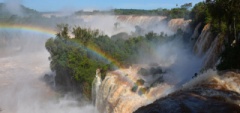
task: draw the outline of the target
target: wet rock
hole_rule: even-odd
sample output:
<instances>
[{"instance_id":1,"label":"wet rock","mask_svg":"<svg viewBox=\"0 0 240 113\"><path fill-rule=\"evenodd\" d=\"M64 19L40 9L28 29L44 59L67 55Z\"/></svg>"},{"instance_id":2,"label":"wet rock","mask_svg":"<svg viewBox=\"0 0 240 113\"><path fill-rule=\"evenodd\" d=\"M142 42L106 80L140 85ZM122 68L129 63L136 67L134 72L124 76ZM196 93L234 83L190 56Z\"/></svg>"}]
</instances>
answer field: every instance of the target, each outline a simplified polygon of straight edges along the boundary
<instances>
[{"instance_id":1,"label":"wet rock","mask_svg":"<svg viewBox=\"0 0 240 113\"><path fill-rule=\"evenodd\" d=\"M204 95L207 93L203 93L209 90L207 89L191 89L193 90L184 91L180 91L163 98L157 100L151 104L148 105L140 108L133 113L240 113L240 106L225 100L225 98L224 93L225 95L230 92L219 91L219 90L208 89L212 91L210 92L215 92L215 94L219 94L217 96L209 95ZM239 99L239 94L235 95L235 99Z\"/></svg>"},{"instance_id":2,"label":"wet rock","mask_svg":"<svg viewBox=\"0 0 240 113\"><path fill-rule=\"evenodd\" d=\"M144 106L135 111L134 113L240 113L240 92L239 88L240 84L240 75L238 71L227 71L225 72L221 72L217 73L220 75L213 76L207 79L200 81L196 82L196 84L195 85L190 83L187 84L191 86L191 87L184 88L163 98L161 98L146 106Z\"/></svg>"},{"instance_id":3,"label":"wet rock","mask_svg":"<svg viewBox=\"0 0 240 113\"><path fill-rule=\"evenodd\" d=\"M148 75L157 76L155 75L163 74L164 73L161 67L159 66L153 66L155 67L145 68L141 68L138 72L138 74L145 76L150 76Z\"/></svg>"},{"instance_id":4,"label":"wet rock","mask_svg":"<svg viewBox=\"0 0 240 113\"><path fill-rule=\"evenodd\" d=\"M45 74L43 78L44 81L52 86L53 84L54 86L54 75L49 74Z\"/></svg>"}]
</instances>

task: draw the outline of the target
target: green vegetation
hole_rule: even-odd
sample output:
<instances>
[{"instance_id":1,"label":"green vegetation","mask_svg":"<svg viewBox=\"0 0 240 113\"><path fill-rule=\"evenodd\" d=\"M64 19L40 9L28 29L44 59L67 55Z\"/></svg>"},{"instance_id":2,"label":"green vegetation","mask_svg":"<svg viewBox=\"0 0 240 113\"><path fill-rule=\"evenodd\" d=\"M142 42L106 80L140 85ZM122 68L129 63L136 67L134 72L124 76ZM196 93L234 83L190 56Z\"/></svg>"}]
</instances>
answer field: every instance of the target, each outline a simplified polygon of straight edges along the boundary
<instances>
[{"instance_id":1,"label":"green vegetation","mask_svg":"<svg viewBox=\"0 0 240 113\"><path fill-rule=\"evenodd\" d=\"M145 36L133 37L125 40L118 37L114 36L116 38L111 38L105 35L100 35L98 30L92 30L79 27L73 28L73 33L75 37L71 39L68 34L69 30L68 25L58 25L58 27L61 31L55 37L48 40L45 45L51 56L50 58L51 64L51 69L56 72L56 84L61 87L65 90L70 90L73 88L83 93L87 98L91 98L91 88L92 82L95 76L96 69L101 69L101 74L103 79L105 76L107 71L116 69L116 65L112 64L117 64L124 67L137 61L136 56L143 52L147 54L151 54L151 50L160 43L163 43L174 38L174 36L170 37L166 37L163 33L159 35L155 33L151 32ZM108 61L109 58L115 60ZM97 53L93 51L99 52Z\"/></svg>"},{"instance_id":2,"label":"green vegetation","mask_svg":"<svg viewBox=\"0 0 240 113\"><path fill-rule=\"evenodd\" d=\"M194 28L197 24L201 23L204 24L202 25L207 24L207 19L208 15L207 17L208 13L207 6L204 4L206 3L200 2L196 4L192 9L190 13L190 17L192 20L192 25Z\"/></svg>"},{"instance_id":3,"label":"green vegetation","mask_svg":"<svg viewBox=\"0 0 240 113\"><path fill-rule=\"evenodd\" d=\"M187 3L183 5L180 6L182 7L179 7L171 9L162 9L162 8L151 10L135 9L114 9L114 14L121 15L139 15L156 16L166 16L170 19L177 18L182 18L189 19L189 15L190 11L189 9L192 7L192 3Z\"/></svg>"},{"instance_id":4,"label":"green vegetation","mask_svg":"<svg viewBox=\"0 0 240 113\"><path fill-rule=\"evenodd\" d=\"M216 36L221 33L221 37L224 37L225 50L222 54L220 63L217 67L217 69L221 70L232 69L240 69L238 62L240 59L240 53L239 55L240 47L239 49L240 43L240 9L239 11L240 4L239 0L206 0L205 2L201 2L195 5L190 13L190 17L193 21L192 22L192 28L195 28L197 24L202 23L202 25L200 29L202 29L205 24L210 24L211 26L212 33Z\"/></svg>"},{"instance_id":5,"label":"green vegetation","mask_svg":"<svg viewBox=\"0 0 240 113\"><path fill-rule=\"evenodd\" d=\"M220 63L217 68L220 70L233 69L240 69L240 65L238 63L239 59L240 61L240 56L239 52L240 50L239 46L240 42L239 37L240 39L240 12L239 8L240 6L240 2L237 0L206 0L206 4L208 11L207 19L211 24L213 32L213 33L217 34L221 33L225 37L224 42L225 40L225 50L222 54Z\"/></svg>"},{"instance_id":6,"label":"green vegetation","mask_svg":"<svg viewBox=\"0 0 240 113\"><path fill-rule=\"evenodd\" d=\"M87 98L91 98L91 83L94 78L96 69L100 67L103 79L107 71L116 69L115 64L126 66L136 63L136 58L140 53L148 54L152 54L153 48L160 44L173 39L174 38L179 35L184 36L185 34L180 30L178 30L177 34L172 36L168 36L163 33L159 34L151 32L143 36L134 37L123 33L117 34L110 38L109 36L99 34L99 30L92 30L79 27L73 28L74 39L68 35L69 29L68 25L60 25L58 26L61 30L54 39L52 38L47 41L46 46L51 55L50 59L51 61L51 69L56 72L56 81L59 86L67 87L65 89L69 90L73 87L82 92ZM166 9L148 10L124 9L115 9L113 13L120 15L157 15L168 16L169 19L174 18L188 18L192 19L192 26L195 27L198 23L202 23L202 27L206 24L211 24L213 33L216 35L220 33L225 37L226 50L222 55L222 60L218 67L219 70L230 69L239 69L240 54L239 53L240 49L239 45L240 29L239 10L237 10L240 6L238 0L208 0L205 2L201 2L197 4L190 10L191 4L185 4L178 8L174 8L170 10ZM163 73L160 68L150 70L155 74ZM141 69L139 73L144 75L149 73L146 69ZM88 14L107 13L108 12L95 11ZM139 88L135 85L132 89L133 93ZM101 52L101 56L92 50ZM110 61L103 57L114 59ZM138 81L140 85L144 81ZM84 13L83 11L77 13L81 14ZM232 44L234 39L236 43ZM158 80L162 80L161 76Z\"/></svg>"},{"instance_id":7,"label":"green vegetation","mask_svg":"<svg viewBox=\"0 0 240 113\"><path fill-rule=\"evenodd\" d=\"M223 52L221 62L217 67L219 70L234 69L240 69L240 45L238 45L234 47L227 46L226 50Z\"/></svg>"},{"instance_id":8,"label":"green vegetation","mask_svg":"<svg viewBox=\"0 0 240 113\"><path fill-rule=\"evenodd\" d=\"M234 36L234 32L240 31L239 25L240 19L240 12L239 8L240 6L240 2L237 0L206 0L206 6L208 7L209 17L211 19L209 19L211 23L213 28L214 28L215 32L221 32L226 33L229 37L230 44L233 40L237 38Z\"/></svg>"},{"instance_id":9,"label":"green vegetation","mask_svg":"<svg viewBox=\"0 0 240 113\"><path fill-rule=\"evenodd\" d=\"M171 9L164 9L160 8L151 10L137 9L115 9L108 11L101 11L97 10L91 11L83 11L81 10L75 13L75 14L80 15L87 15L102 14L106 14L123 15L138 15L155 16L166 16L170 19L177 18L182 18L189 19L190 8L192 7L192 3L187 3L185 4L184 4L179 7L178 7Z\"/></svg>"},{"instance_id":10,"label":"green vegetation","mask_svg":"<svg viewBox=\"0 0 240 113\"><path fill-rule=\"evenodd\" d=\"M190 11L189 9L192 7L192 3L188 3L181 5L181 7L179 7L171 9L160 9L162 8L151 10L135 9L114 9L114 14L121 15L146 15L150 16L154 15L161 16L166 16L170 19L177 18L182 18L189 19L189 15Z\"/></svg>"}]
</instances>

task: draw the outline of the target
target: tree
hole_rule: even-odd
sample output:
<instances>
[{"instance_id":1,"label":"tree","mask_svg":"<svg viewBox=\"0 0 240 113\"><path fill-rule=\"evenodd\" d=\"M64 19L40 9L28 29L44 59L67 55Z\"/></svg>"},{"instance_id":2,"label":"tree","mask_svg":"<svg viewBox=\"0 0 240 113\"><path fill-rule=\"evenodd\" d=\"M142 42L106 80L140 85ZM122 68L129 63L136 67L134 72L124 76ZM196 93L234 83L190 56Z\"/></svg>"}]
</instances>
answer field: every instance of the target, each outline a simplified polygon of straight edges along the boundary
<instances>
[{"instance_id":1,"label":"tree","mask_svg":"<svg viewBox=\"0 0 240 113\"><path fill-rule=\"evenodd\" d=\"M181 5L181 9L182 8L188 9L192 7L192 3L186 3L183 5Z\"/></svg>"},{"instance_id":2,"label":"tree","mask_svg":"<svg viewBox=\"0 0 240 113\"><path fill-rule=\"evenodd\" d=\"M75 39L77 39L81 41L86 47L87 45L93 36L94 35L91 31L91 30L79 27L75 28L73 28L73 34L75 35Z\"/></svg>"},{"instance_id":3,"label":"tree","mask_svg":"<svg viewBox=\"0 0 240 113\"><path fill-rule=\"evenodd\" d=\"M69 28L68 24L59 24L57 25L58 33L56 35L59 37L65 38L69 38L68 31L69 33Z\"/></svg>"},{"instance_id":4,"label":"tree","mask_svg":"<svg viewBox=\"0 0 240 113\"><path fill-rule=\"evenodd\" d=\"M116 69L116 66L112 64L116 64L123 66L127 66L137 62L136 56L137 56L142 52L145 54L152 54L152 46L148 45L158 45L158 40L163 39L163 33L161 36L155 33L151 32L145 36L133 37L124 39L120 38L115 39L111 38L106 35L98 35L99 30L92 30L79 27L73 28L73 33L75 36L75 38L68 38L68 25L59 25L60 31L55 38L51 38L46 42L45 47L49 51L50 55L50 65L52 70L56 72L55 80L57 85L64 88L63 91L76 90L80 92L84 95L89 98L91 97L91 88L92 82L95 76L95 69L101 69L101 74L103 78L108 71ZM112 61L110 61L104 57L115 59ZM100 54L93 51L94 50L100 51ZM143 84L143 81L139 81L140 84ZM90 45L92 50L91 50L89 49Z\"/></svg>"},{"instance_id":5,"label":"tree","mask_svg":"<svg viewBox=\"0 0 240 113\"><path fill-rule=\"evenodd\" d=\"M212 21L217 20L218 22L218 27L220 28L220 32L226 32L228 36L229 38L228 44L229 44L230 46L234 39L239 43L239 39L238 41L236 34L239 29L236 28L236 24L239 24L240 10L239 11L240 4L239 0L206 0L206 3L208 7L209 11L210 14L213 19ZM226 31L223 29L222 28L222 23L225 23L226 25Z\"/></svg>"},{"instance_id":6,"label":"tree","mask_svg":"<svg viewBox=\"0 0 240 113\"><path fill-rule=\"evenodd\" d=\"M208 18L207 12L207 8L204 2L200 2L196 4L193 8L190 13L190 18L193 20L194 28L198 23L203 22L204 24L208 23L206 21L206 18Z\"/></svg>"}]
</instances>

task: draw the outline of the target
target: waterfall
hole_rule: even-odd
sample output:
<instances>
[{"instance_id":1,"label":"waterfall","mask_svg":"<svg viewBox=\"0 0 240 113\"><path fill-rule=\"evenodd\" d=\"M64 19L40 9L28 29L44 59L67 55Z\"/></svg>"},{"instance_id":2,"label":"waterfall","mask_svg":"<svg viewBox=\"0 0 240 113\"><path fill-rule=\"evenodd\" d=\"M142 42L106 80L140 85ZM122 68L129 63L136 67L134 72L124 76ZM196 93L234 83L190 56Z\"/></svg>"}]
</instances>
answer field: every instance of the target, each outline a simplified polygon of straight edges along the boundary
<instances>
[{"instance_id":1,"label":"waterfall","mask_svg":"<svg viewBox=\"0 0 240 113\"><path fill-rule=\"evenodd\" d=\"M214 39L213 35L212 34L210 29L210 25L208 24L206 25L205 25L195 44L194 47L194 51L197 56L203 56L207 50L208 50L211 45L211 44Z\"/></svg>"},{"instance_id":2,"label":"waterfall","mask_svg":"<svg viewBox=\"0 0 240 113\"><path fill-rule=\"evenodd\" d=\"M168 23L168 27L174 32L175 32L179 29L180 29L185 32L189 32L187 31L189 28L189 23L193 20L186 20L182 18L179 18L175 19L171 19Z\"/></svg>"},{"instance_id":3,"label":"waterfall","mask_svg":"<svg viewBox=\"0 0 240 113\"><path fill-rule=\"evenodd\" d=\"M92 84L92 102L95 107L96 105L98 100L98 96L99 88L101 84L102 80L101 81L101 76L100 69L97 69L96 72L95 78Z\"/></svg>"},{"instance_id":4,"label":"waterfall","mask_svg":"<svg viewBox=\"0 0 240 113\"><path fill-rule=\"evenodd\" d=\"M207 25L205 25L203 29L197 39L193 48L194 51L196 55L202 58L203 58L203 62L202 67L203 70L211 68L215 68L214 67L219 59L220 55L223 51L224 50L223 41L224 36L223 36L220 34L218 34L215 38L211 32L211 27L208 23ZM196 29L199 28L200 25L197 25ZM194 30L194 35L196 34ZM196 37L195 35L194 37Z\"/></svg>"},{"instance_id":5,"label":"waterfall","mask_svg":"<svg viewBox=\"0 0 240 113\"><path fill-rule=\"evenodd\" d=\"M199 23L195 28L193 33L190 39L192 40L195 39L199 36L199 28L201 27L202 23Z\"/></svg>"},{"instance_id":6,"label":"waterfall","mask_svg":"<svg viewBox=\"0 0 240 113\"><path fill-rule=\"evenodd\" d=\"M87 28L98 29L102 31L106 34L110 36L123 32L130 34L134 33L136 30L136 26L141 27L141 29L145 32L140 32L142 33L137 35L144 35L149 32L161 33L162 32L168 35L172 35L179 29L184 30L182 31L187 31L189 27L189 22L190 24L191 20L185 20L182 18L168 20L166 16L145 16L127 15L81 15L79 16L75 17L83 22L78 22L78 24ZM107 20L108 24L104 24ZM106 26L103 29L102 26ZM116 25L117 23L117 27L116 29Z\"/></svg>"},{"instance_id":7,"label":"waterfall","mask_svg":"<svg viewBox=\"0 0 240 113\"><path fill-rule=\"evenodd\" d=\"M98 112L99 113L131 113L140 107L148 104L161 97L165 96L171 87L170 85L164 83L148 89L143 86L144 85L137 84L137 80L139 80L139 76L137 73L139 68L138 67L134 68L123 69L119 69L112 72L107 73L107 75L103 81L102 82L99 88L99 92L97 93L97 97L95 106ZM133 87L137 86L137 90L133 91Z\"/></svg>"},{"instance_id":8,"label":"waterfall","mask_svg":"<svg viewBox=\"0 0 240 113\"><path fill-rule=\"evenodd\" d=\"M221 38L225 38L220 34L219 33L211 44L210 48L209 48L204 57L203 67L204 69L213 68L216 64L219 59L221 53L223 52L224 48L223 43L223 39Z\"/></svg>"}]
</instances>

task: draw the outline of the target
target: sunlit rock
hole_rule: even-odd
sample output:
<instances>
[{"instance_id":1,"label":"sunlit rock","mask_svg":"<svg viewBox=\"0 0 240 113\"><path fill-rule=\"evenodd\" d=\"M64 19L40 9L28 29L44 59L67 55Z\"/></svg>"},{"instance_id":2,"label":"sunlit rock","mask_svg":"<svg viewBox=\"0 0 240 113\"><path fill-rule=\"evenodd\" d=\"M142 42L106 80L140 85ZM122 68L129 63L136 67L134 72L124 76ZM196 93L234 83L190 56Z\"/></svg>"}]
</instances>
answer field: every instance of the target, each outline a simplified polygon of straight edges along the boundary
<instances>
[{"instance_id":1,"label":"sunlit rock","mask_svg":"<svg viewBox=\"0 0 240 113\"><path fill-rule=\"evenodd\" d=\"M161 98L151 104L148 105L140 108L133 113L189 113L199 112L204 113L236 113L240 112L240 96L239 92L240 82L240 74L235 72L221 72L220 76L216 73L209 71L197 77L197 78L186 85L183 89L169 95L163 98Z\"/></svg>"},{"instance_id":2,"label":"sunlit rock","mask_svg":"<svg viewBox=\"0 0 240 113\"><path fill-rule=\"evenodd\" d=\"M98 97L97 103L96 105L99 112L100 113L131 113L141 106L146 105L163 96L167 94L167 90L165 89L169 89L171 86L167 84L164 83L160 85L158 85L152 88L147 88L142 85L144 84L137 84L137 79L138 81L140 77L137 73L138 68L130 68L128 69L120 69L116 71L108 73L108 74L100 86L98 94L97 93ZM136 87L136 90L133 90L134 87Z\"/></svg>"}]
</instances>

